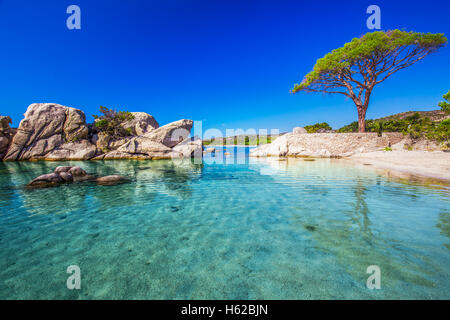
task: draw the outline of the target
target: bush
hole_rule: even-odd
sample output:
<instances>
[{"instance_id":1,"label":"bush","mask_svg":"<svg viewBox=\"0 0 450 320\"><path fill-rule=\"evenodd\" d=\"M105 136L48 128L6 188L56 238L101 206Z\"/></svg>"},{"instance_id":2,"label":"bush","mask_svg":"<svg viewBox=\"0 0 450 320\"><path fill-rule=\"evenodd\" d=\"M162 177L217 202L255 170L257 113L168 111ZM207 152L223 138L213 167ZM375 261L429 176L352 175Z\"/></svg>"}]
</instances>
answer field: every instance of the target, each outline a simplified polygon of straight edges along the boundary
<instances>
[{"instance_id":1,"label":"bush","mask_svg":"<svg viewBox=\"0 0 450 320\"><path fill-rule=\"evenodd\" d=\"M324 122L322 123L317 123L313 125L309 125L304 127L305 130L309 133L316 133L319 129L332 130L328 123Z\"/></svg>"},{"instance_id":2,"label":"bush","mask_svg":"<svg viewBox=\"0 0 450 320\"><path fill-rule=\"evenodd\" d=\"M124 122L129 121L134 119L134 115L130 112L126 111L117 111L100 106L100 111L103 115L102 116L94 115L93 116L96 120L95 124L95 128L100 132L104 132L113 137L122 137L131 135L132 133L131 129L124 129L122 125Z\"/></svg>"}]
</instances>

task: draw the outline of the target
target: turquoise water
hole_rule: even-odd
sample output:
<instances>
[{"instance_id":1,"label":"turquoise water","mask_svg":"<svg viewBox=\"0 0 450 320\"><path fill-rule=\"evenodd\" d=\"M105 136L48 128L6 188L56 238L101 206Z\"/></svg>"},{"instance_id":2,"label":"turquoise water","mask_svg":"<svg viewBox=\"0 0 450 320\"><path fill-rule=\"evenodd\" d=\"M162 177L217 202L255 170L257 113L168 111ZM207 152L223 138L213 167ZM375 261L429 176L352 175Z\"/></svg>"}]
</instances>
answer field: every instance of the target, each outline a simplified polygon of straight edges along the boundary
<instances>
[{"instance_id":1,"label":"turquoise water","mask_svg":"<svg viewBox=\"0 0 450 320\"><path fill-rule=\"evenodd\" d=\"M293 159L286 160L245 158L244 164L232 164L236 158L231 156L222 164L220 152L214 157L208 156L203 164L194 164L190 161L119 161L0 163L0 299L419 299L450 299L449 267L450 263L450 189L445 187L405 184L383 177L368 167L355 167L342 160L322 159L313 162ZM23 185L38 175L49 172L61 164L79 164L90 173L101 175L120 174L130 177L132 182L114 186L101 186L88 182L44 189L28 190ZM367 269L371 265L379 265L381 272L381 290L366 289ZM81 290L67 290L68 265L78 265L81 270Z\"/></svg>"}]
</instances>

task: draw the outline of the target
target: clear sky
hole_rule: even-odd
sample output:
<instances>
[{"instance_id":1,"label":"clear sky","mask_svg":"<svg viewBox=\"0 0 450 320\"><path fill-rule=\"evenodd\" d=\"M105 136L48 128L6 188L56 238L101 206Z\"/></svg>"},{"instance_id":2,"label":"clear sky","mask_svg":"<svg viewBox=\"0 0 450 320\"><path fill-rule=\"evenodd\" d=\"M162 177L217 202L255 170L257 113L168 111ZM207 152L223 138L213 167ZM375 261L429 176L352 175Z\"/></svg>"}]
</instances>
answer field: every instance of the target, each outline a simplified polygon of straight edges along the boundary
<instances>
[{"instance_id":1,"label":"clear sky","mask_svg":"<svg viewBox=\"0 0 450 320\"><path fill-rule=\"evenodd\" d=\"M385 30L397 28L409 31L444 33L450 37L450 0L407 1L355 0L316 1L176 0L141 1L135 0L54 0L0 0L0 94L0 114L12 116L14 126L18 125L28 105L35 102L52 102L82 109L90 122L100 105L131 111L144 111L154 116L161 125L183 118L203 121L203 128L256 128L277 128L285 132L293 127L325 121L337 128L357 119L354 103L341 95L336 96L304 93L291 94L289 90L311 70L316 60L331 50L369 31L366 26L368 5L375 4L381 8L381 29ZM367 119L410 110L433 110L450 87L450 47L448 46L415 65L396 74L374 89ZM66 27L67 7L76 3L81 9L81 30L70 30Z\"/></svg>"}]
</instances>

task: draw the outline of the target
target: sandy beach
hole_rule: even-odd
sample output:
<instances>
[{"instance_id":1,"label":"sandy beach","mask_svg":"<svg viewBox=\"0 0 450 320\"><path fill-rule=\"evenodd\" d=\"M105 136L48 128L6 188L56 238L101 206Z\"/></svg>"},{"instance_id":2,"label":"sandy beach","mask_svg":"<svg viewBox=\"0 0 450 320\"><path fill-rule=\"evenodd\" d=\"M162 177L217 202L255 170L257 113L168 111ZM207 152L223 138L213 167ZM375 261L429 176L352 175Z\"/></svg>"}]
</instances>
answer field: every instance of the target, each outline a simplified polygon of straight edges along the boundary
<instances>
[{"instance_id":1,"label":"sandy beach","mask_svg":"<svg viewBox=\"0 0 450 320\"><path fill-rule=\"evenodd\" d=\"M392 171L409 175L419 176L443 180L450 182L450 152L434 151L436 152L418 151L375 151L377 152L360 153L352 156L347 159L366 165L371 165L376 168L392 170Z\"/></svg>"}]
</instances>

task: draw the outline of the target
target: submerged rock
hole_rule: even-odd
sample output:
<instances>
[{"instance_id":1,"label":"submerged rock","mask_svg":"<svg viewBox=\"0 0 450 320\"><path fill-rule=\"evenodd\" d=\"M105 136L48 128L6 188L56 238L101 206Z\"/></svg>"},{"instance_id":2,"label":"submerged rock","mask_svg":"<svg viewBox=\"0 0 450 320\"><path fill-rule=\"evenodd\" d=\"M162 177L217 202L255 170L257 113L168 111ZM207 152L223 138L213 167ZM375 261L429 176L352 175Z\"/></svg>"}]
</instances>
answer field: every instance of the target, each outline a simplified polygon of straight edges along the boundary
<instances>
[{"instance_id":1,"label":"submerged rock","mask_svg":"<svg viewBox=\"0 0 450 320\"><path fill-rule=\"evenodd\" d=\"M58 166L53 173L45 174L38 177L32 180L27 186L34 187L43 187L56 186L65 183L88 181L95 181L99 184L104 185L109 185L121 183L128 181L128 178L118 175L113 175L97 178L88 174L87 174L85 170L78 166Z\"/></svg>"},{"instance_id":2,"label":"submerged rock","mask_svg":"<svg viewBox=\"0 0 450 320\"><path fill-rule=\"evenodd\" d=\"M71 166L59 166L55 168L54 173L58 173L57 174L64 172L67 172L73 167Z\"/></svg>"},{"instance_id":3,"label":"submerged rock","mask_svg":"<svg viewBox=\"0 0 450 320\"><path fill-rule=\"evenodd\" d=\"M62 171L64 172L60 172L59 175L65 182L71 182L73 181L73 177L72 174Z\"/></svg>"},{"instance_id":4,"label":"submerged rock","mask_svg":"<svg viewBox=\"0 0 450 320\"><path fill-rule=\"evenodd\" d=\"M53 173L49 173L51 174L46 174L39 176L31 181L28 185L29 186L38 186L40 187L45 186L49 186L57 184L64 182L63 178L61 178L59 174Z\"/></svg>"},{"instance_id":5,"label":"submerged rock","mask_svg":"<svg viewBox=\"0 0 450 320\"><path fill-rule=\"evenodd\" d=\"M72 176L76 177L83 176L87 175L86 171L80 167L78 166L73 166L75 167L71 167L67 172L71 174Z\"/></svg>"},{"instance_id":6,"label":"submerged rock","mask_svg":"<svg viewBox=\"0 0 450 320\"><path fill-rule=\"evenodd\" d=\"M102 185L114 185L126 182L129 180L125 177L118 175L109 175L111 176L107 176L101 177L96 179L97 184Z\"/></svg>"}]
</instances>

